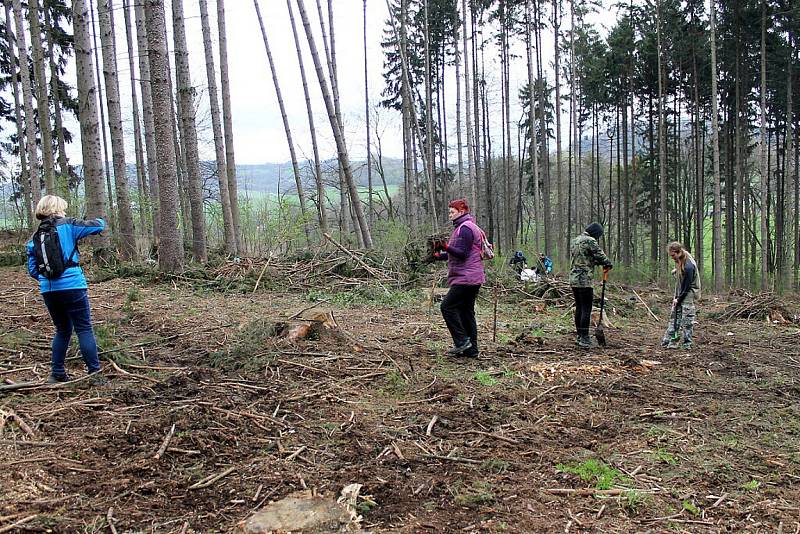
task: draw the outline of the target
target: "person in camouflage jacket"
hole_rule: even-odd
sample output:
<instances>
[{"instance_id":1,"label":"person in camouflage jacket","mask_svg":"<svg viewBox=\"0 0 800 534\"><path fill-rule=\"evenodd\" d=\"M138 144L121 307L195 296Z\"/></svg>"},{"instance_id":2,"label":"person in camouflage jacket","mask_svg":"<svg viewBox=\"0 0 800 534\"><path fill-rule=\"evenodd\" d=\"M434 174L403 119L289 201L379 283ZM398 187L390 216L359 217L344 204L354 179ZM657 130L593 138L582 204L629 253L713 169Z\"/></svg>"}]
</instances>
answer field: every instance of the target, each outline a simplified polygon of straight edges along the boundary
<instances>
[{"instance_id":1,"label":"person in camouflage jacket","mask_svg":"<svg viewBox=\"0 0 800 534\"><path fill-rule=\"evenodd\" d=\"M603 235L603 229L601 225L595 222L586 227L585 231L572 241L571 250L572 261L569 279L575 300L575 323L577 335L577 345L582 348L592 348L593 344L589 334L593 297L593 275L595 266L602 265L606 271L614 266L596 241Z\"/></svg>"}]
</instances>

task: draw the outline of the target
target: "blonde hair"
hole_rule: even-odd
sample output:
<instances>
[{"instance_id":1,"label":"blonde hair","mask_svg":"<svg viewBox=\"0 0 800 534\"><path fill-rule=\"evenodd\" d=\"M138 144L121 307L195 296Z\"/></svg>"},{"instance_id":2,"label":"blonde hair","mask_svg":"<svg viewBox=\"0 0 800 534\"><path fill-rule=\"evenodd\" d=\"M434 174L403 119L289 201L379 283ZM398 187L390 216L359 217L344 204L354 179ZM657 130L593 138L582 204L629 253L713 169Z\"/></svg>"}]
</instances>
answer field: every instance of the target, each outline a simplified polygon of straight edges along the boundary
<instances>
[{"instance_id":1,"label":"blonde hair","mask_svg":"<svg viewBox=\"0 0 800 534\"><path fill-rule=\"evenodd\" d=\"M687 253L685 249L681 243L677 241L669 243L668 248L668 252L679 254L675 259L679 272L683 275L686 263L688 259Z\"/></svg>"},{"instance_id":2,"label":"blonde hair","mask_svg":"<svg viewBox=\"0 0 800 534\"><path fill-rule=\"evenodd\" d=\"M45 195L38 203L35 212L35 217L40 221L52 216L64 216L68 206L67 200L55 195Z\"/></svg>"}]
</instances>

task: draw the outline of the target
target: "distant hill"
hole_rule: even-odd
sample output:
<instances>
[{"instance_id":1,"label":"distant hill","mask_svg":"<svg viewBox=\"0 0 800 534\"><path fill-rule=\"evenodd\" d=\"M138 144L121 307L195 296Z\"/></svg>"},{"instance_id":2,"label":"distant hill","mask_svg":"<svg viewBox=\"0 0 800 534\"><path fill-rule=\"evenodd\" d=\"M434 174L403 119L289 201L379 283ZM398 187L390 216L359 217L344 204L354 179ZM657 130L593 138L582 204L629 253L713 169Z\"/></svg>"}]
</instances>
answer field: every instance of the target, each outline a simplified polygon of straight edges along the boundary
<instances>
[{"instance_id":1,"label":"distant hill","mask_svg":"<svg viewBox=\"0 0 800 534\"><path fill-rule=\"evenodd\" d=\"M257 165L237 165L237 176L240 189L246 188L251 191L276 192L280 182L280 191L295 190L295 185L291 162L283 163L268 163ZM403 159L389 158L383 158L383 164L387 185L403 184ZM322 170L325 182L330 184L338 181L337 174L337 162L334 158L322 162ZM358 185L366 186L368 181L366 161L351 161L353 173ZM308 187L313 187L313 162L300 162L300 169L304 185ZM373 187L381 187L381 178L377 171L376 163L373 161Z\"/></svg>"},{"instance_id":2,"label":"distant hill","mask_svg":"<svg viewBox=\"0 0 800 534\"><path fill-rule=\"evenodd\" d=\"M240 189L245 189L253 191L274 193L278 191L278 183L282 192L294 190L295 185L291 162L281 163L267 163L256 165L237 165L237 176ZM384 158L382 162L386 178L387 185L398 185L403 183L403 160L396 158ZM326 184L338 183L336 158L322 162L323 179ZM353 172L358 186L367 186L368 182L366 161L360 160L351 162ZM313 175L313 162L304 162L299 163L304 186L308 189L315 186ZM137 181L135 165L129 163L126 167L129 186L135 189ZM213 176L215 171L214 161L202 161L201 166L201 173L204 177ZM373 160L373 187L382 187L381 178L377 171L377 165ZM82 176L83 171L82 165L75 165L75 172ZM208 184L215 190L216 179L212 179ZM113 169L109 163L109 167L113 174Z\"/></svg>"}]
</instances>

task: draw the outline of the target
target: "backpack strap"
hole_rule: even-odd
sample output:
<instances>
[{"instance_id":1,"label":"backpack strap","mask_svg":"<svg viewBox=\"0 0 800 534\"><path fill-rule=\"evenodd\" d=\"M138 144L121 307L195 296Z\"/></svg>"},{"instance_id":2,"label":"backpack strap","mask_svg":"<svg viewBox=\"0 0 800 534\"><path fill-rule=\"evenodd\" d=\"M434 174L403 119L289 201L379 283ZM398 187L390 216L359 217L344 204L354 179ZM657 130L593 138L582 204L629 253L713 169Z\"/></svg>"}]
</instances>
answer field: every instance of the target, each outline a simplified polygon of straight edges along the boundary
<instances>
[{"instance_id":1,"label":"backpack strap","mask_svg":"<svg viewBox=\"0 0 800 534\"><path fill-rule=\"evenodd\" d=\"M75 241L75 245L72 251L67 258L65 265L65 267L70 267L79 266L79 263L73 260L75 254L78 250L78 243L79 242Z\"/></svg>"}]
</instances>

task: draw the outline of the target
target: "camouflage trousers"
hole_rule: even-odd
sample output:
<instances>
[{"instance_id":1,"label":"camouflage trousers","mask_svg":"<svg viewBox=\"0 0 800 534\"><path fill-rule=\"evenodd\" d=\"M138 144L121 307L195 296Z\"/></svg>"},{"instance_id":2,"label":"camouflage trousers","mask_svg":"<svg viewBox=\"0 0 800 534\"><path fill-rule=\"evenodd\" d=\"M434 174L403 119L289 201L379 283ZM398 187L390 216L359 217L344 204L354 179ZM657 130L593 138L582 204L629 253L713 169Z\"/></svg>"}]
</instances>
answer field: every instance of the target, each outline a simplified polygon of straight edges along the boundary
<instances>
[{"instance_id":1,"label":"camouflage trousers","mask_svg":"<svg viewBox=\"0 0 800 534\"><path fill-rule=\"evenodd\" d=\"M685 300L681 305L672 310L667 328L661 342L663 346L667 346L671 342L678 342L682 331L683 335L683 344L691 346L693 339L693 330L697 311L693 300Z\"/></svg>"}]
</instances>

